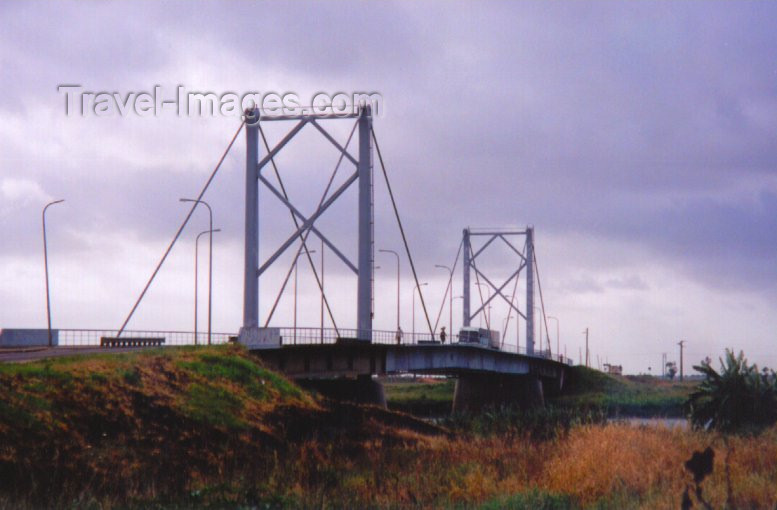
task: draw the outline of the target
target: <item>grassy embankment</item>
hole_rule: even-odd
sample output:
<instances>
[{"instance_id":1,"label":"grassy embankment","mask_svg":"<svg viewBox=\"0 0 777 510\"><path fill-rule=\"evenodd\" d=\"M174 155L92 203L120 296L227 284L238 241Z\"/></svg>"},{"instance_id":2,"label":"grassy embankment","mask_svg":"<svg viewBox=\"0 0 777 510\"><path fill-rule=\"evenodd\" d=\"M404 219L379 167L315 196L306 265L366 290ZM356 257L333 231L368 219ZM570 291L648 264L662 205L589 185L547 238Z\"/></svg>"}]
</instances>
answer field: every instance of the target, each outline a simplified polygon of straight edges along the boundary
<instances>
[{"instance_id":1,"label":"grassy embankment","mask_svg":"<svg viewBox=\"0 0 777 510\"><path fill-rule=\"evenodd\" d=\"M677 508L689 477L682 465L692 452L712 445L716 451L714 473L704 483L704 495L714 508L745 508L773 508L777 502L777 429L758 437L722 437L708 433L621 425L575 425L537 439L511 414L489 416L501 426L441 429L412 418L371 407L331 403L310 395L264 368L237 346L206 348L171 348L134 354L97 356L0 367L0 508L129 508L234 508L238 506L309 508L651 508Z\"/></svg>"}]
</instances>

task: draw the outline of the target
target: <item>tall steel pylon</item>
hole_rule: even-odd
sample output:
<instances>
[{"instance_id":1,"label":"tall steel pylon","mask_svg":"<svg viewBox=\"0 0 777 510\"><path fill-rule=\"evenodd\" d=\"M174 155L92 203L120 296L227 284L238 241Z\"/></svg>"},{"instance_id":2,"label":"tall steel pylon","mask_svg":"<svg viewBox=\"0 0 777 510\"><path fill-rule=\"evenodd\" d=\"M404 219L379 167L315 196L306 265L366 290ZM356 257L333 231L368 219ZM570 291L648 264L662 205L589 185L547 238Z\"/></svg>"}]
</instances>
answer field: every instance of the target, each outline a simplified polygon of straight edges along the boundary
<instances>
[{"instance_id":1,"label":"tall steel pylon","mask_svg":"<svg viewBox=\"0 0 777 510\"><path fill-rule=\"evenodd\" d=\"M524 231L508 230L476 230L469 228L463 229L463 323L465 327L470 326L471 319L475 317L486 308L493 299L499 296L519 315L526 320L526 349L528 354L534 354L534 264L533 227L527 227ZM482 272L477 268L476 259L496 240L502 240L518 257L519 263L517 269L498 287ZM493 291L489 297L474 313L470 313L471 308L470 293L470 270L486 282ZM515 303L518 298L508 299L502 291L515 279L517 280L524 269L526 270L526 310L524 314ZM471 237L487 237L486 242L473 253ZM510 240L517 237L525 237L524 250L520 252Z\"/></svg>"},{"instance_id":2,"label":"tall steel pylon","mask_svg":"<svg viewBox=\"0 0 777 510\"><path fill-rule=\"evenodd\" d=\"M303 240L311 233L317 237L357 275L357 339L367 341L372 341L373 271L374 247L372 190L373 186L373 147L371 135L372 122L371 107L360 106L358 113L339 115L310 114L262 117L258 109L246 111L246 186L243 325L240 330L240 341L244 343L255 343L260 340L259 305L259 278L296 240ZM357 169L344 183L326 198L310 216L303 215L261 172L272 160L308 123L313 126ZM355 181L358 181L358 262L354 264L315 226L315 222ZM259 182L263 183L289 210L299 223L296 229L269 258L259 265ZM319 120L354 119L358 122L358 158L355 158L322 127ZM259 143L260 123L271 121L297 121L294 126L260 161L259 156Z\"/></svg>"}]
</instances>

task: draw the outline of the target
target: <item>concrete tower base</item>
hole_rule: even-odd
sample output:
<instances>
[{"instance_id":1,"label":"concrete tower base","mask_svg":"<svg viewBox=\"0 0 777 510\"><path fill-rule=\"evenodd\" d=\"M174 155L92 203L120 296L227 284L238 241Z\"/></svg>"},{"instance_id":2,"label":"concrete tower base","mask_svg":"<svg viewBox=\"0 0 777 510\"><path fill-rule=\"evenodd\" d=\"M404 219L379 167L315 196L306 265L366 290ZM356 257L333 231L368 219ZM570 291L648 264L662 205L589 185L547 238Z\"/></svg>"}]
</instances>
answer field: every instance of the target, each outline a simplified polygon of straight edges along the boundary
<instances>
[{"instance_id":1,"label":"concrete tower base","mask_svg":"<svg viewBox=\"0 0 777 510\"><path fill-rule=\"evenodd\" d=\"M527 375L469 374L461 374L456 382L452 413L457 414L463 414L476 413L488 408L496 408L502 406L515 405L525 409L530 409L544 406L544 400L542 382L538 377Z\"/></svg>"},{"instance_id":2,"label":"concrete tower base","mask_svg":"<svg viewBox=\"0 0 777 510\"><path fill-rule=\"evenodd\" d=\"M362 375L355 378L317 379L302 379L295 381L304 388L315 391L331 399L358 403L363 404L371 404L386 408L387 406L383 385L373 379L368 375Z\"/></svg>"}]
</instances>

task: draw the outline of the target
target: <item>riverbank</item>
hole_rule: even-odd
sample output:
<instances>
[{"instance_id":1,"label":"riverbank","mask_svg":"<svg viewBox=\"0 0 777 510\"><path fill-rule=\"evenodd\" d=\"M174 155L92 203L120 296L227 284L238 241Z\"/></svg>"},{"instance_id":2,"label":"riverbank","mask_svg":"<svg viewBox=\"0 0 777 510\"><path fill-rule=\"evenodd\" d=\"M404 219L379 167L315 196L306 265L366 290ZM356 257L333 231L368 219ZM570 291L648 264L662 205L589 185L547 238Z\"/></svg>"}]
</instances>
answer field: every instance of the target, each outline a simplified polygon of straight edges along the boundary
<instances>
[{"instance_id":1,"label":"riverbank","mask_svg":"<svg viewBox=\"0 0 777 510\"><path fill-rule=\"evenodd\" d=\"M698 385L698 381L678 381L649 376L611 376L598 371L578 366L569 369L562 392L547 392L546 403L548 407L575 411L582 413L598 413L611 418L626 417L659 418L685 418L688 412L684 405L690 395ZM391 378L383 381L389 409L426 417L442 417L450 413L455 385L455 379L434 378Z\"/></svg>"},{"instance_id":2,"label":"riverbank","mask_svg":"<svg viewBox=\"0 0 777 510\"><path fill-rule=\"evenodd\" d=\"M645 508L677 508L691 476L683 466L693 453L711 446L715 452L712 475L703 483L704 497L716 508L773 508L777 502L777 428L756 437L723 436L696 431L606 423L595 416L580 417L572 407L532 413L504 410L434 426L407 414L323 400L264 368L238 345L203 348L170 348L119 355L102 355L0 366L0 508L514 508Z\"/></svg>"}]
</instances>

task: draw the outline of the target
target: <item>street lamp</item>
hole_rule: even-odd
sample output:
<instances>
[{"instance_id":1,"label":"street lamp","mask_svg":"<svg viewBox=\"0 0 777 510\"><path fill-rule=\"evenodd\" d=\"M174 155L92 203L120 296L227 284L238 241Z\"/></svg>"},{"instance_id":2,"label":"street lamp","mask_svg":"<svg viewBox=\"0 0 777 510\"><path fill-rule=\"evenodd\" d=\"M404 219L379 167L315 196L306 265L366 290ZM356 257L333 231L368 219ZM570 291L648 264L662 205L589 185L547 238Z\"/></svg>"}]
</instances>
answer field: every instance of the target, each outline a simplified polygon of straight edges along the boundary
<instances>
[{"instance_id":1,"label":"street lamp","mask_svg":"<svg viewBox=\"0 0 777 510\"><path fill-rule=\"evenodd\" d=\"M50 348L52 345L52 336L51 321L50 302L49 279L47 252L46 221L46 210L51 206L65 201L63 198L49 203L43 208L42 217L43 236L44 254L45 281L46 285L47 316L48 332L48 344Z\"/></svg>"},{"instance_id":2,"label":"street lamp","mask_svg":"<svg viewBox=\"0 0 777 510\"><path fill-rule=\"evenodd\" d=\"M490 288L486 283L476 282L477 287L485 286L487 291L486 302L490 302L487 306L483 311L485 315L487 312L486 318L487 326L489 330L491 328L490 324L491 318L490 313L491 309L490 298L491 297Z\"/></svg>"},{"instance_id":3,"label":"street lamp","mask_svg":"<svg viewBox=\"0 0 777 510\"><path fill-rule=\"evenodd\" d=\"M516 353L519 353L520 329L520 323L519 318L520 316L517 312L515 316L516 328ZM512 310L513 301L515 298L515 294L508 294L504 297L510 299L511 307ZM505 332L505 337L507 333L506 329L507 325L503 325L503 329ZM511 313L508 313L508 321L512 317Z\"/></svg>"},{"instance_id":4,"label":"street lamp","mask_svg":"<svg viewBox=\"0 0 777 510\"><path fill-rule=\"evenodd\" d=\"M436 268L444 269L448 271L450 275L450 281L449 304L449 335L453 335L452 322L452 302L453 298L452 293L453 295L452 280L453 272L451 268L447 266L443 265L435 265Z\"/></svg>"},{"instance_id":5,"label":"street lamp","mask_svg":"<svg viewBox=\"0 0 777 510\"><path fill-rule=\"evenodd\" d=\"M428 281L423 283L420 283L414 287L413 291L412 302L412 337L413 335L412 343L415 343L416 330L415 329L415 299L416 289L420 295L420 287L428 285Z\"/></svg>"},{"instance_id":6,"label":"street lamp","mask_svg":"<svg viewBox=\"0 0 777 510\"><path fill-rule=\"evenodd\" d=\"M298 253L294 261L294 299L293 322L293 327L294 331L293 336L293 343L296 344L297 332L297 297L298 275L297 269L299 257L307 253ZM316 250L308 250L307 254L311 254L316 252Z\"/></svg>"},{"instance_id":7,"label":"street lamp","mask_svg":"<svg viewBox=\"0 0 777 510\"><path fill-rule=\"evenodd\" d=\"M196 236L195 245L195 266L194 289L194 344L198 346L198 246L200 237L205 234L210 234L222 231L219 229L215 229L213 230L208 230L201 232Z\"/></svg>"},{"instance_id":8,"label":"street lamp","mask_svg":"<svg viewBox=\"0 0 777 510\"><path fill-rule=\"evenodd\" d=\"M210 233L209 238L209 272L208 295L208 345L211 345L212 327L212 249L213 245L212 241L213 225L213 217L212 210L209 204L202 200L183 198L179 198L180 202L202 204L207 207L209 214L209 227L208 232Z\"/></svg>"},{"instance_id":9,"label":"street lamp","mask_svg":"<svg viewBox=\"0 0 777 510\"><path fill-rule=\"evenodd\" d=\"M560 354L560 342L559 337L560 339L559 328L559 321L557 317L551 316L547 316L547 319L551 319L555 321L556 322L557 338L557 347L556 354L558 358Z\"/></svg>"},{"instance_id":10,"label":"street lamp","mask_svg":"<svg viewBox=\"0 0 777 510\"><path fill-rule=\"evenodd\" d=\"M510 318L511 320L513 315L508 313L508 315L502 322L502 330L504 333L500 343L500 350L503 345L505 341L507 334L507 326L509 322Z\"/></svg>"},{"instance_id":11,"label":"street lamp","mask_svg":"<svg viewBox=\"0 0 777 510\"><path fill-rule=\"evenodd\" d=\"M400 328L400 259L399 255L396 251L388 249L379 249L379 252L386 253L391 253L396 256L397 264L397 311L396 315L397 331L398 332Z\"/></svg>"},{"instance_id":12,"label":"street lamp","mask_svg":"<svg viewBox=\"0 0 777 510\"><path fill-rule=\"evenodd\" d=\"M458 295L460 296L454 296L453 299L456 300L458 299L462 299L463 302L464 296L462 295ZM463 328L463 325L462 326Z\"/></svg>"}]
</instances>

